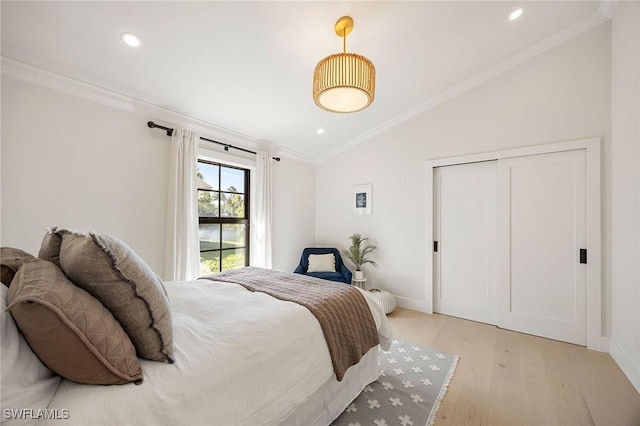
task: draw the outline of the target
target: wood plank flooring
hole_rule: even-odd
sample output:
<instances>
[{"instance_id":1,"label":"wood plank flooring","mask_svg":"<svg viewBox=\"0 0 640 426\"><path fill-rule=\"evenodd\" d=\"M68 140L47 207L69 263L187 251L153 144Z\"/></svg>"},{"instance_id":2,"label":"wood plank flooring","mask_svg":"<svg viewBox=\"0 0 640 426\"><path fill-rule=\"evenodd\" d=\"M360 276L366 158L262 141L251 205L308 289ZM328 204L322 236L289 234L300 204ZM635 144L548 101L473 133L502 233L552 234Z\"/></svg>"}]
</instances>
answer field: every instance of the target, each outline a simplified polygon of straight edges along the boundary
<instances>
[{"instance_id":1,"label":"wood plank flooring","mask_svg":"<svg viewBox=\"0 0 640 426\"><path fill-rule=\"evenodd\" d=\"M520 425L561 426L569 425L640 426L640 396L609 354L588 350L583 347L501 329L494 326L437 314L430 315L398 307L389 317L396 337L459 355L460 359L456 372L438 413L435 425L467 425L516 426Z\"/></svg>"}]
</instances>

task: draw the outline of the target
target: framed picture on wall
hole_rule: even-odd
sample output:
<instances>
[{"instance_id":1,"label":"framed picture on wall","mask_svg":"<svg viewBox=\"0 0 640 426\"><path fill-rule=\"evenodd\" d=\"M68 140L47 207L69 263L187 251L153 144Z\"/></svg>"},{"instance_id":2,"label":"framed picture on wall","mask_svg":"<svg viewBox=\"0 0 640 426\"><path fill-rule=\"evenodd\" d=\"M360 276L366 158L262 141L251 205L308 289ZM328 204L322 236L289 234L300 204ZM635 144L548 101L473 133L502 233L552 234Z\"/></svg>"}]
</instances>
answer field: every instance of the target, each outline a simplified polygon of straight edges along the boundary
<instances>
[{"instance_id":1,"label":"framed picture on wall","mask_svg":"<svg viewBox=\"0 0 640 426\"><path fill-rule=\"evenodd\" d=\"M362 184L360 185L352 185L351 207L353 215L370 215L372 212L372 184Z\"/></svg>"}]
</instances>

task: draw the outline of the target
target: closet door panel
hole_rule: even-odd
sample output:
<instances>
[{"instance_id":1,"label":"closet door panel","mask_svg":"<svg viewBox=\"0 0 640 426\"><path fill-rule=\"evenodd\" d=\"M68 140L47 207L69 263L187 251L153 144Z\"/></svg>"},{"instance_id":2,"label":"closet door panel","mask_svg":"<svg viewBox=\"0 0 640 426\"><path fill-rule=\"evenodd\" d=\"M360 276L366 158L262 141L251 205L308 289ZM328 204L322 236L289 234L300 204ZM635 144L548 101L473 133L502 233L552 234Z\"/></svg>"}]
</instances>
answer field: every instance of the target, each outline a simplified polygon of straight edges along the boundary
<instances>
[{"instance_id":1,"label":"closet door panel","mask_svg":"<svg viewBox=\"0 0 640 426\"><path fill-rule=\"evenodd\" d=\"M586 265L579 263L579 252L586 244L586 219L585 150L577 150L499 160L498 165L498 325L504 328L582 345L586 345Z\"/></svg>"},{"instance_id":2,"label":"closet door panel","mask_svg":"<svg viewBox=\"0 0 640 426\"><path fill-rule=\"evenodd\" d=\"M496 185L497 167L494 161L435 168L434 176L434 238L438 243L438 251L434 253L434 311L445 314L492 324L496 322L495 295L495 259Z\"/></svg>"}]
</instances>

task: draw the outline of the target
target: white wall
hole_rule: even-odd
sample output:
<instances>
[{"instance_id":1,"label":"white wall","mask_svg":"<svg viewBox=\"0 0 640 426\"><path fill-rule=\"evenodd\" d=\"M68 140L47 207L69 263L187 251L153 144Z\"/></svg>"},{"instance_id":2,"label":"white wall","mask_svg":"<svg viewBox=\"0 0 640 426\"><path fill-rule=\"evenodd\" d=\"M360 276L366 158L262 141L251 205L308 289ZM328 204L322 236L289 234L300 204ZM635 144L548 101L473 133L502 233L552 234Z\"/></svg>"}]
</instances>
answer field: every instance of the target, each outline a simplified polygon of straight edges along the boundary
<instances>
[{"instance_id":1,"label":"white wall","mask_svg":"<svg viewBox=\"0 0 640 426\"><path fill-rule=\"evenodd\" d=\"M298 161L282 158L281 162L275 164L273 180L274 188L279 188L274 194L272 204L272 222L274 239L273 244L273 268L291 272L298 266L302 249L306 247L314 246L315 234L315 166Z\"/></svg>"},{"instance_id":2,"label":"white wall","mask_svg":"<svg viewBox=\"0 0 640 426\"><path fill-rule=\"evenodd\" d=\"M165 134L146 127L144 117L55 91L3 77L2 84L2 245L17 247L36 255L46 228L54 225L111 234L123 240L144 258L156 272L162 273L166 192L168 176L169 144Z\"/></svg>"},{"instance_id":3,"label":"white wall","mask_svg":"<svg viewBox=\"0 0 640 426\"><path fill-rule=\"evenodd\" d=\"M640 306L640 4L636 2L619 2L612 21L612 93L611 116L612 168L612 228L611 239L612 261L612 329L610 352L640 392Z\"/></svg>"},{"instance_id":4,"label":"white wall","mask_svg":"<svg viewBox=\"0 0 640 426\"><path fill-rule=\"evenodd\" d=\"M546 52L419 116L317 166L316 179L316 238L318 243L347 246L347 235L359 231L380 247L375 256L380 268L365 267L373 286L387 289L397 296L401 305L417 308L423 307L432 296L427 290L424 262L425 256L431 255L431 242L425 241L425 211L432 208L432 200L425 200L425 164L426 160L592 137L603 137L604 250L607 254L609 213L607 204L609 175L610 26L606 23ZM351 216L348 203L351 184L373 183L373 214L369 216ZM604 256L602 269L609 271L608 257ZM610 282L605 271L603 281L607 292ZM610 316L605 302L605 319Z\"/></svg>"},{"instance_id":5,"label":"white wall","mask_svg":"<svg viewBox=\"0 0 640 426\"><path fill-rule=\"evenodd\" d=\"M152 118L3 76L2 82L1 209L0 245L18 247L36 255L46 228L54 225L81 230L92 230L117 236L129 245L158 273L163 273L164 234L169 152L169 139L164 132L148 128L145 122ZM284 157L275 167L274 186L274 267L290 270L299 258L300 246L311 245L314 238L314 166Z\"/></svg>"}]
</instances>

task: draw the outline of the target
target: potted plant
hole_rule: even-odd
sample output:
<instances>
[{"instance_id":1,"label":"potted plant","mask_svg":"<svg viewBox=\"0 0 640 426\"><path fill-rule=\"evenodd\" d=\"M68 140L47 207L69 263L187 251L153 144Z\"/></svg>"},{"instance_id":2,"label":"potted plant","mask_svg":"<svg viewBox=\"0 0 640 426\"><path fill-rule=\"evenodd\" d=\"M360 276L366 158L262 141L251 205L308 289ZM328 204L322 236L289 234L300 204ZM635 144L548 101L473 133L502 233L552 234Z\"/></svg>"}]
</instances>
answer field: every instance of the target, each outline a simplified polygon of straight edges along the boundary
<instances>
[{"instance_id":1,"label":"potted plant","mask_svg":"<svg viewBox=\"0 0 640 426\"><path fill-rule=\"evenodd\" d=\"M343 250L344 255L354 264L355 268L354 275L354 279L359 280L363 279L362 265L369 263L374 266L378 266L376 262L368 258L368 255L378 248L365 242L369 239L358 233L355 233L349 237L351 241L351 245L348 250Z\"/></svg>"}]
</instances>

